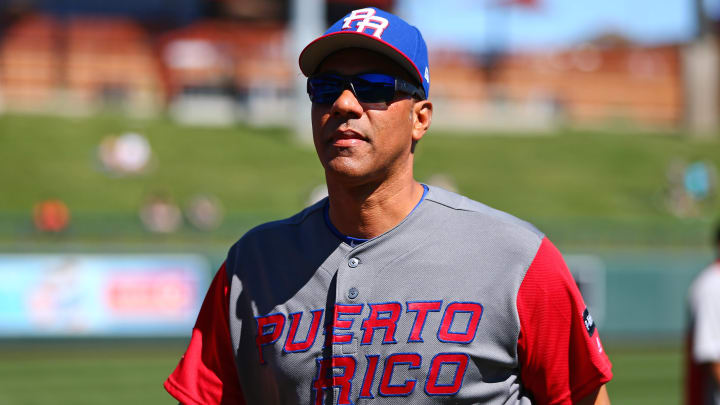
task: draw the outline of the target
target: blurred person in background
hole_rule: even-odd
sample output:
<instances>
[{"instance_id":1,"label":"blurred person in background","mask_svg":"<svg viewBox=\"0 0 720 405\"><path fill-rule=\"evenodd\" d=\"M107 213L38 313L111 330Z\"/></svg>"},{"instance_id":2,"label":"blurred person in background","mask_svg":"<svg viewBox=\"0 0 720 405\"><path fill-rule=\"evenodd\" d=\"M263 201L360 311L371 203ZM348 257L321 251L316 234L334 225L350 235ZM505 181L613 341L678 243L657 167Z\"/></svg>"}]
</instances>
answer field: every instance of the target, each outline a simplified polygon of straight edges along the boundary
<instances>
[{"instance_id":1,"label":"blurred person in background","mask_svg":"<svg viewBox=\"0 0 720 405\"><path fill-rule=\"evenodd\" d=\"M66 204L61 200L56 198L52 198L38 202L33 209L33 219L36 229L42 232L53 233L59 233L67 229L70 223L70 211Z\"/></svg>"},{"instance_id":2,"label":"blurred person in background","mask_svg":"<svg viewBox=\"0 0 720 405\"><path fill-rule=\"evenodd\" d=\"M714 231L714 247L716 251L716 260L699 274L692 283L689 292L690 324L688 342L686 386L686 405L720 405L720 220Z\"/></svg>"},{"instance_id":3,"label":"blurred person in background","mask_svg":"<svg viewBox=\"0 0 720 405\"><path fill-rule=\"evenodd\" d=\"M132 132L128 132L118 136L105 136L98 147L98 157L105 170L116 175L141 174L147 167L152 157L152 150L147 138L140 134Z\"/></svg>"},{"instance_id":4,"label":"blurred person in background","mask_svg":"<svg viewBox=\"0 0 720 405\"><path fill-rule=\"evenodd\" d=\"M202 231L211 231L216 229L222 224L224 212L221 202L216 196L209 194L199 194L192 197L186 205L185 213L188 221L195 228Z\"/></svg>"},{"instance_id":5,"label":"blurred person in background","mask_svg":"<svg viewBox=\"0 0 720 405\"><path fill-rule=\"evenodd\" d=\"M185 404L353 404L376 398L381 403L439 404L443 403L528 404L610 404L605 385L613 376L595 324L560 253L544 235L528 223L447 190L417 182L413 175L414 149L431 125L433 105L428 99L430 80L426 45L419 30L394 15L375 8L354 10L305 48L300 57L300 68L307 77L315 150L325 171L328 196L290 218L263 224L246 233L229 251L227 259L215 276L199 314L187 351L164 385L170 394Z\"/></svg>"},{"instance_id":6,"label":"blurred person in background","mask_svg":"<svg viewBox=\"0 0 720 405\"><path fill-rule=\"evenodd\" d=\"M180 209L170 196L161 191L148 195L140 208L139 215L142 223L147 230L154 233L165 234L177 231L182 225L182 214Z\"/></svg>"}]
</instances>

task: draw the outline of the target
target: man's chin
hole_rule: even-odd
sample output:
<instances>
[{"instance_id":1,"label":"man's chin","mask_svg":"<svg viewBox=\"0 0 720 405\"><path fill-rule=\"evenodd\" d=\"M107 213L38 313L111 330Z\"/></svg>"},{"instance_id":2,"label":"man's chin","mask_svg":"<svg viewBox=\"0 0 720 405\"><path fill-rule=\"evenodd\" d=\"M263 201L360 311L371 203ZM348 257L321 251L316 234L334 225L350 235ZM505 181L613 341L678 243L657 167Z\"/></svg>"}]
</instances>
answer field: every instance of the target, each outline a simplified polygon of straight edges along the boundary
<instances>
[{"instance_id":1,"label":"man's chin","mask_svg":"<svg viewBox=\"0 0 720 405\"><path fill-rule=\"evenodd\" d=\"M348 180L360 181L364 179L372 178L371 173L367 168L350 158L341 156L338 156L329 161L325 167L326 175L338 178L342 178Z\"/></svg>"}]
</instances>

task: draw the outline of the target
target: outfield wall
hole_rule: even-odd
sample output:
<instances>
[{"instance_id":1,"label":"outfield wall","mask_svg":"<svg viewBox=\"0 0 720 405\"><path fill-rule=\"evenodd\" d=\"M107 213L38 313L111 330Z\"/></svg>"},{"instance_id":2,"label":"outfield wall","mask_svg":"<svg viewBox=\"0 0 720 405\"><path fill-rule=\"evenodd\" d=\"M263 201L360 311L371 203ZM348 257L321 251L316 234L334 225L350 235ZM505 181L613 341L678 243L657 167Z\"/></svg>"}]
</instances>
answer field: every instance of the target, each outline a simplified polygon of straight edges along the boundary
<instances>
[{"instance_id":1,"label":"outfield wall","mask_svg":"<svg viewBox=\"0 0 720 405\"><path fill-rule=\"evenodd\" d=\"M583 263L578 261L578 257L591 258L598 273L594 285L590 284L581 287L592 312L597 312L596 320L603 335L624 338L659 339L664 338L679 338L684 334L687 318L687 305L686 298L687 290L693 278L712 261L712 253L708 250L674 249L631 249L606 249L577 251L571 250L566 252L565 257L577 278L578 270L582 270Z\"/></svg>"},{"instance_id":2,"label":"outfield wall","mask_svg":"<svg viewBox=\"0 0 720 405\"><path fill-rule=\"evenodd\" d=\"M201 304L209 281L208 262L200 255L118 254L5 254L0 257L0 337L12 337L33 336L38 337L71 336L79 337L152 336L181 336L189 333Z\"/></svg>"},{"instance_id":3,"label":"outfield wall","mask_svg":"<svg viewBox=\"0 0 720 405\"><path fill-rule=\"evenodd\" d=\"M27 336L48 337L185 336L189 334L210 280L223 258L217 254L114 254L0 254L0 337L20 337ZM604 337L638 339L681 338L686 324L686 291L692 280L712 259L710 250L672 249L617 249L562 249L591 312Z\"/></svg>"}]
</instances>

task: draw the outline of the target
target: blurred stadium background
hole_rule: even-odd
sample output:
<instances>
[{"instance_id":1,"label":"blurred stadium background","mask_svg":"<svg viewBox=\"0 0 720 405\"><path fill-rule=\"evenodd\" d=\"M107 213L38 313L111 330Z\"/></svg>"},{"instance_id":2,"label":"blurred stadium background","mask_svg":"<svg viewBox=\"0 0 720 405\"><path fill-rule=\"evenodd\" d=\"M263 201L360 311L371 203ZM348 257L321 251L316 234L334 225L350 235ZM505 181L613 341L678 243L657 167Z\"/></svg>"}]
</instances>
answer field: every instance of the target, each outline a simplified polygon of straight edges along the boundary
<instances>
[{"instance_id":1,"label":"blurred stadium background","mask_svg":"<svg viewBox=\"0 0 720 405\"><path fill-rule=\"evenodd\" d=\"M308 103L296 61L299 47L351 9L368 4L396 11L420 27L429 42L435 116L432 130L418 147L417 178L449 188L533 222L549 235L564 252L605 339L616 375L608 390L618 404L677 404L682 396L685 291L691 280L713 257L709 234L720 214L717 169L720 164L720 59L717 38L720 1L687 0L586 3L574 7L560 0L499 0L434 2L429 0L125 0L117 3L86 0L0 0L0 404L173 403L161 385L180 357L207 284L232 243L253 225L292 214L323 194L323 175L309 140Z\"/></svg>"}]
</instances>

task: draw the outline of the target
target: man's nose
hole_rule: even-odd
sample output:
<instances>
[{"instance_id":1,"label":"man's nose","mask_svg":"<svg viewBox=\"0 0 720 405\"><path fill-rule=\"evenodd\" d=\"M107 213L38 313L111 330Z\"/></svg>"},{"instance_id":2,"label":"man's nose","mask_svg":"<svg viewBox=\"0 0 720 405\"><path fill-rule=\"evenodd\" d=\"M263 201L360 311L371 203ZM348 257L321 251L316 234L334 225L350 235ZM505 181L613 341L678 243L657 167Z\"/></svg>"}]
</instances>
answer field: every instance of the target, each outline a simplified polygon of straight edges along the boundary
<instances>
[{"instance_id":1,"label":"man's nose","mask_svg":"<svg viewBox=\"0 0 720 405\"><path fill-rule=\"evenodd\" d=\"M335 101L332 106L332 113L339 115L349 115L358 117L362 115L363 109L360 103L357 99L354 93L348 88L346 88Z\"/></svg>"}]
</instances>

